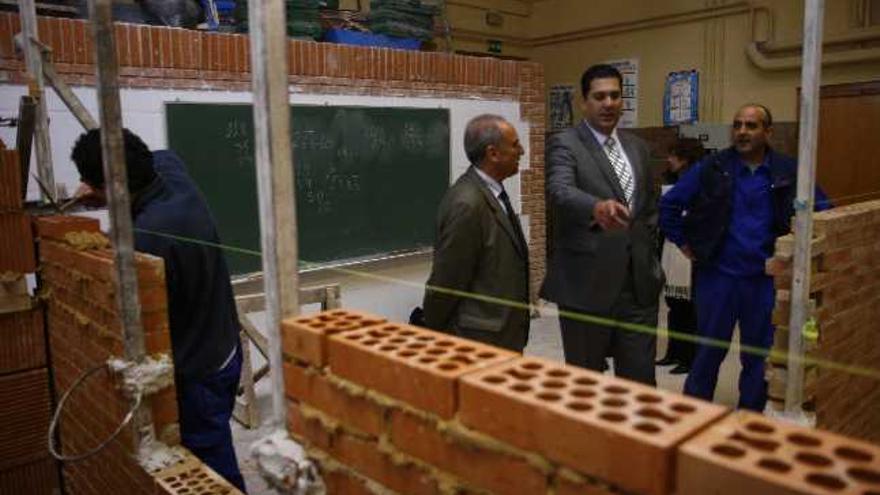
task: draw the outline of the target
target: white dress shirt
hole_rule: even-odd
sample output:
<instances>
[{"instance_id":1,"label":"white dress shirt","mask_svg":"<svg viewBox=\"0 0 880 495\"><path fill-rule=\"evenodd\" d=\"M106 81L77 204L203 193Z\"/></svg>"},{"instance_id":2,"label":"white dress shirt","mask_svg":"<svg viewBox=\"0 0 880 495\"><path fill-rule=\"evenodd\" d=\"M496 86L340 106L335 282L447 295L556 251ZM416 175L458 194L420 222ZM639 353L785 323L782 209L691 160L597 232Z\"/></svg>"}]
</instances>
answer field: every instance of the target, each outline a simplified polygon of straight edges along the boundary
<instances>
[{"instance_id":1,"label":"white dress shirt","mask_svg":"<svg viewBox=\"0 0 880 495\"><path fill-rule=\"evenodd\" d=\"M605 144L609 137L613 137L618 150L630 172L630 174L633 179L633 193L630 208L636 203L636 198L637 188L636 177L631 163L623 147L618 135L616 127L612 132L610 136L603 133L595 129L585 120L586 125L591 131L603 152L605 152ZM618 184L622 187L622 184Z\"/></svg>"},{"instance_id":2,"label":"white dress shirt","mask_svg":"<svg viewBox=\"0 0 880 495\"><path fill-rule=\"evenodd\" d=\"M479 167L475 166L474 167L478 175L490 190L504 213L507 214L507 209L503 201L499 197L504 190L503 186L496 180L484 172Z\"/></svg>"}]
</instances>

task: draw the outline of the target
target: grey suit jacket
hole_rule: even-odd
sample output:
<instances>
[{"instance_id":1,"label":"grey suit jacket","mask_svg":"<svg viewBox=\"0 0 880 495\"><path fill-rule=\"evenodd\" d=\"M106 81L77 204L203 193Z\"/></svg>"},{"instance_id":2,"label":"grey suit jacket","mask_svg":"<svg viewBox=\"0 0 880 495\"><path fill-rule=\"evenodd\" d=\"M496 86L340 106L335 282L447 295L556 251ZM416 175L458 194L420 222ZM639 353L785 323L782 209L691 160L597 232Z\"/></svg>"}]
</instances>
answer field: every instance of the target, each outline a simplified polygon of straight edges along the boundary
<instances>
[{"instance_id":1,"label":"grey suit jacket","mask_svg":"<svg viewBox=\"0 0 880 495\"><path fill-rule=\"evenodd\" d=\"M517 239L516 231L495 197L471 166L445 194L438 211L432 270L424 298L424 311L426 326L437 330L457 333L461 331L491 332L497 334L497 342L521 342L525 345L529 324L529 311L494 301L483 300L483 296L526 304L528 300L528 253Z\"/></svg>"},{"instance_id":2,"label":"grey suit jacket","mask_svg":"<svg viewBox=\"0 0 880 495\"><path fill-rule=\"evenodd\" d=\"M609 311L622 289L628 269L632 270L637 302L644 305L656 304L664 280L656 252L657 218L657 196L649 166L649 151L647 145L637 137L618 128L620 142L633 168L635 184L635 203L631 208L630 227L622 230L606 231L593 222L593 207L599 200L616 199L625 205L624 195L616 175L604 151L586 124L582 124L551 137L548 143L546 169L546 190L554 221L554 244L540 296L562 306L598 313Z\"/></svg>"}]
</instances>

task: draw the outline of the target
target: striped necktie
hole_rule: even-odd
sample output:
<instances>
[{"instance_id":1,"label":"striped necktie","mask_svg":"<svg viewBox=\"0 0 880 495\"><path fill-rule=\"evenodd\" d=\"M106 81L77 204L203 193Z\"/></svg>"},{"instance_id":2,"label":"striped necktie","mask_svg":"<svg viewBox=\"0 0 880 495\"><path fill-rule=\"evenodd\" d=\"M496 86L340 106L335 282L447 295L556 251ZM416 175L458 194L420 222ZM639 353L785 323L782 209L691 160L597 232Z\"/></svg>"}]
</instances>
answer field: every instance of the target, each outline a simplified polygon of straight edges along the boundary
<instances>
[{"instance_id":1,"label":"striped necktie","mask_svg":"<svg viewBox=\"0 0 880 495\"><path fill-rule=\"evenodd\" d=\"M634 190L634 182L631 170L626 162L616 141L613 137L609 137L605 142L604 149L618 179L620 185L625 197L626 203L631 206Z\"/></svg>"}]
</instances>

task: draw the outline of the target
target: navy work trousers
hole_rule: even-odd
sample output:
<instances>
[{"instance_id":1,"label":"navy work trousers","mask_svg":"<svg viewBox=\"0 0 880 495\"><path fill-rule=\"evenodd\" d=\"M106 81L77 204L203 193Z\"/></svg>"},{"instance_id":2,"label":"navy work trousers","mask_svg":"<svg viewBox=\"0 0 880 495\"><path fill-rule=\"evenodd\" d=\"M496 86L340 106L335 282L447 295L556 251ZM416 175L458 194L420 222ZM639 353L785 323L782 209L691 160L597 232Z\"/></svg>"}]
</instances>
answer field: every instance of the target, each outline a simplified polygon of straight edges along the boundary
<instances>
[{"instance_id":1,"label":"navy work trousers","mask_svg":"<svg viewBox=\"0 0 880 495\"><path fill-rule=\"evenodd\" d=\"M244 480L239 469L233 443L230 423L242 366L242 350L237 349L235 355L225 367L198 381L190 381L178 379L177 386L181 440L182 444L207 465L243 492L245 492Z\"/></svg>"},{"instance_id":2,"label":"navy work trousers","mask_svg":"<svg viewBox=\"0 0 880 495\"><path fill-rule=\"evenodd\" d=\"M703 268L696 272L696 301L699 336L730 343L734 327L738 321L740 329L740 342L743 347L740 354L742 369L739 379L739 408L763 411L767 398L767 384L764 376L766 355L749 352L749 348L767 350L772 346L774 329L771 320L775 297L773 279L767 275L743 276L732 276L711 268ZM727 346L700 343L694 361L684 387L684 394L713 401L720 366L727 353Z\"/></svg>"}]
</instances>

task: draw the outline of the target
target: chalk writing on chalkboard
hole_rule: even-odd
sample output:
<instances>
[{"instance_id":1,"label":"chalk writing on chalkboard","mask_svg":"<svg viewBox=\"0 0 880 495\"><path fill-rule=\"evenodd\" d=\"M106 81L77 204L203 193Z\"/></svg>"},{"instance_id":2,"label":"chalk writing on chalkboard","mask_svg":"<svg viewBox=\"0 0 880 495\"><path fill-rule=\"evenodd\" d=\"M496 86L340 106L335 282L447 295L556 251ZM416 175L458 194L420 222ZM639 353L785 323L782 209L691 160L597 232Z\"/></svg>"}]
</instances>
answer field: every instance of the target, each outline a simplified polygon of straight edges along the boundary
<instances>
[{"instance_id":1,"label":"chalk writing on chalkboard","mask_svg":"<svg viewBox=\"0 0 880 495\"><path fill-rule=\"evenodd\" d=\"M449 183L449 111L444 109L323 106L292 106L290 139L293 157L300 258L304 262L328 263L425 248L432 245L436 209ZM260 250L260 239L252 107L245 104L168 103L166 109L169 147L180 154L212 209L224 244L252 250ZM227 251L226 255L233 273L247 273L261 268L259 257Z\"/></svg>"},{"instance_id":2,"label":"chalk writing on chalkboard","mask_svg":"<svg viewBox=\"0 0 880 495\"><path fill-rule=\"evenodd\" d=\"M235 152L235 164L240 167L252 167L254 162L254 155L250 129L251 123L239 119L235 119L227 123L224 136L231 144Z\"/></svg>"}]
</instances>

